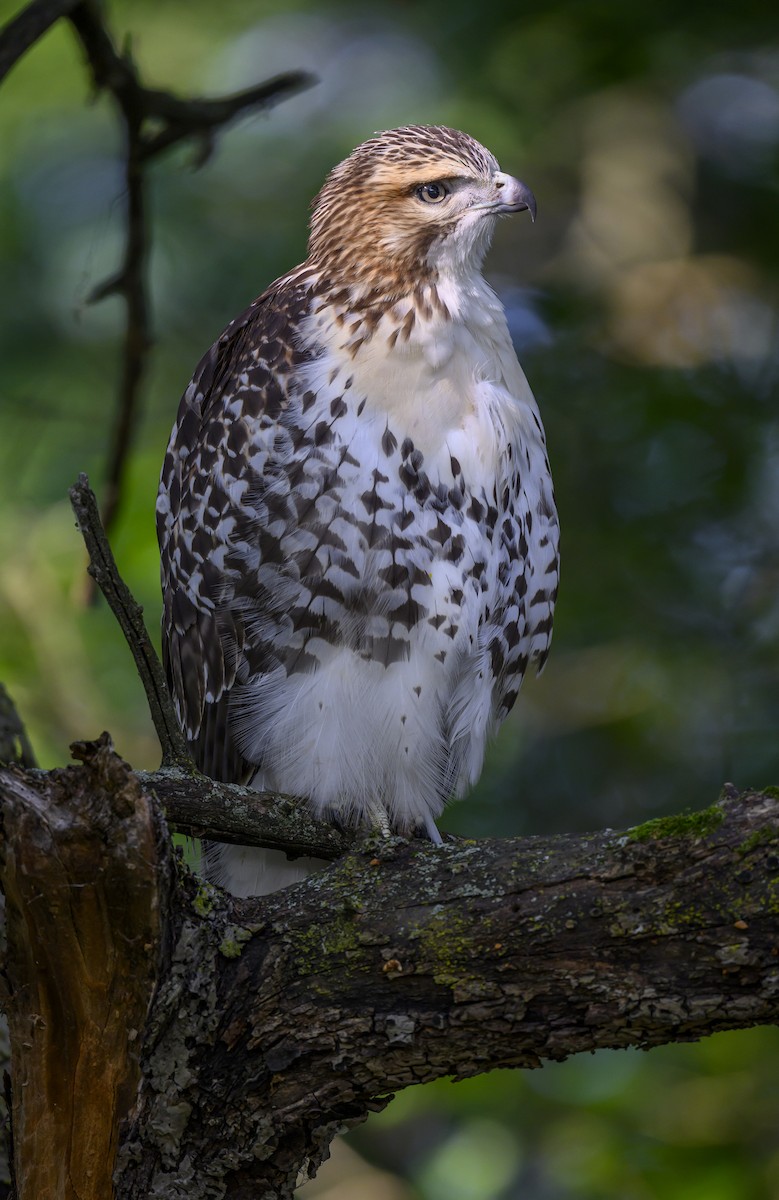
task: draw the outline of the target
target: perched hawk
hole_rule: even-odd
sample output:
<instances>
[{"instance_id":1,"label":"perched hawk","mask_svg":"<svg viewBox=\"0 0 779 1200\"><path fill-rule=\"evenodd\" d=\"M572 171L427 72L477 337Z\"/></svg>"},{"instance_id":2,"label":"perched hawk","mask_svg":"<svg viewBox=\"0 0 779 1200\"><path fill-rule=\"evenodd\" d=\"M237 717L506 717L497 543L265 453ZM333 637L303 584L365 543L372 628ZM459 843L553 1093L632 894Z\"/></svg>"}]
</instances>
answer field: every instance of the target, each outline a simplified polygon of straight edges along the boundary
<instances>
[{"instance_id":1,"label":"perched hawk","mask_svg":"<svg viewBox=\"0 0 779 1200\"><path fill-rule=\"evenodd\" d=\"M532 194L471 137L445 127L409 126L374 135L332 171L314 202L307 260L278 280L229 325L200 363L180 405L165 459L157 507L162 563L164 661L179 715L201 770L219 780L244 782L304 798L315 813L349 823L378 824L407 835L418 829L439 842L435 820L450 797L462 795L480 776L487 739L510 710L529 662L542 665L549 649L558 576L558 525L543 429L535 401L513 350L502 305L480 274L498 216L536 207ZM268 891L296 875L261 874L270 852L225 846L211 875L238 894Z\"/></svg>"}]
</instances>

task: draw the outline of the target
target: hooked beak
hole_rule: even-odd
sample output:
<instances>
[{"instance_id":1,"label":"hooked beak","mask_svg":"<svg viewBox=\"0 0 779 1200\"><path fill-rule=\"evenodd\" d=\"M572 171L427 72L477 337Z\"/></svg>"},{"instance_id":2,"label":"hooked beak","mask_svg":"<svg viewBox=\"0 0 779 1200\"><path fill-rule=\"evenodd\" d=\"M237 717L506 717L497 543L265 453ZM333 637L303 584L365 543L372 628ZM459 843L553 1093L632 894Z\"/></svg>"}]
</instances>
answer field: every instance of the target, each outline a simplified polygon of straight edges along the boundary
<instances>
[{"instance_id":1,"label":"hooked beak","mask_svg":"<svg viewBox=\"0 0 779 1200\"><path fill-rule=\"evenodd\" d=\"M532 192L524 183L509 175L499 172L493 176L493 181L498 193L498 197L494 203L489 206L492 212L499 214L507 214L526 210L530 211L531 221L535 221L537 210L536 200Z\"/></svg>"}]
</instances>

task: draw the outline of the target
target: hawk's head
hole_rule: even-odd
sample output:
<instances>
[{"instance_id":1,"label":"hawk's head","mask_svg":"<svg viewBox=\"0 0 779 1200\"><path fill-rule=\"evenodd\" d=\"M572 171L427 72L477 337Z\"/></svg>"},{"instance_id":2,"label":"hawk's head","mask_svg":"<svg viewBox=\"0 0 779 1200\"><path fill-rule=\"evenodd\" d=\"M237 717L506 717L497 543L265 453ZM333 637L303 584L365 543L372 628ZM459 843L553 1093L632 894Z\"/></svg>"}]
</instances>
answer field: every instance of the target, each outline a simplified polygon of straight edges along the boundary
<instances>
[{"instance_id":1,"label":"hawk's head","mask_svg":"<svg viewBox=\"0 0 779 1200\"><path fill-rule=\"evenodd\" d=\"M494 156L470 136L443 126L408 126L379 133L357 147L350 156L333 169L313 205L308 259L334 278L332 282L398 294L443 274L466 275L479 269L498 216L528 209L534 218L536 206L532 192L518 180L502 172Z\"/></svg>"}]
</instances>

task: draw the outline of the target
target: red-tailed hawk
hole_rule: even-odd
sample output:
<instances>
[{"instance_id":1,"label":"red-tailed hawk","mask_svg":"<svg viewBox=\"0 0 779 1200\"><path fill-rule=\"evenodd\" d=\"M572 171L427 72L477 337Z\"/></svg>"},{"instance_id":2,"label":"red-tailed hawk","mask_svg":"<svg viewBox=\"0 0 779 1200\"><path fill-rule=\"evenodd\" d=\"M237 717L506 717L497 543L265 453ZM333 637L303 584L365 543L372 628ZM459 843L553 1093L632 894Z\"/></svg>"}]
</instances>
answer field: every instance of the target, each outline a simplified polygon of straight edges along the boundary
<instances>
[{"instance_id":1,"label":"red-tailed hawk","mask_svg":"<svg viewBox=\"0 0 779 1200\"><path fill-rule=\"evenodd\" d=\"M542 665L549 648L558 576L558 526L542 423L510 339L502 305L480 274L497 217L536 207L532 194L471 137L444 127L410 126L374 135L332 171L313 205L308 259L273 284L226 329L199 365L180 405L164 464L157 507L162 563L164 660L179 715L201 770L213 777L300 796L319 815L440 839L435 822L449 797L462 795L480 776L487 739L510 710L529 662ZM269 852L227 846L220 851L221 881L240 895L272 889L281 878L259 876Z\"/></svg>"}]
</instances>

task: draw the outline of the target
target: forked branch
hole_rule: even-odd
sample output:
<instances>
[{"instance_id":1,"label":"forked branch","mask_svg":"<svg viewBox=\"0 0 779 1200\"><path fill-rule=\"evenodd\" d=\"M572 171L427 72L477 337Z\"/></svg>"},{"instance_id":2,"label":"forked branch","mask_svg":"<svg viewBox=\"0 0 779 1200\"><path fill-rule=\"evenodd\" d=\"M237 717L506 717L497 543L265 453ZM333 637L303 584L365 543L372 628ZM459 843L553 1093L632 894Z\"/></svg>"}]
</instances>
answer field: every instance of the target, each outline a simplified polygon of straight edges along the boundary
<instances>
[{"instance_id":1,"label":"forked branch","mask_svg":"<svg viewBox=\"0 0 779 1200\"><path fill-rule=\"evenodd\" d=\"M110 532L120 504L126 465L133 444L142 385L152 340L147 265L150 246L146 201L147 163L183 140L191 140L196 147L195 165L202 165L210 156L219 133L242 113L264 111L315 83L315 77L302 71L286 72L242 91L221 97L183 99L167 91L145 87L129 51L117 51L100 0L35 0L0 31L0 81L25 52L60 18L67 15L82 47L95 90L108 92L115 101L122 129L126 201L124 253L118 272L94 288L89 299L93 302L118 293L125 301L125 329L117 403L110 439L103 505L103 523Z\"/></svg>"}]
</instances>

